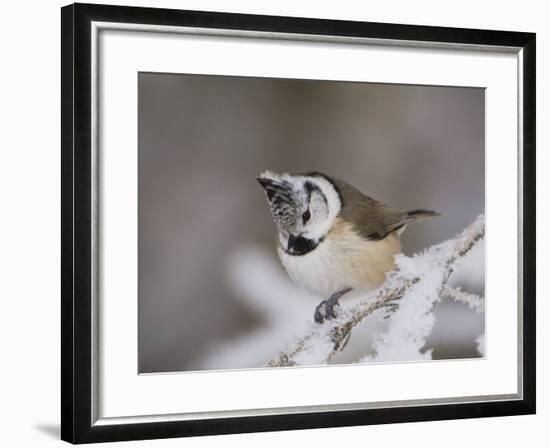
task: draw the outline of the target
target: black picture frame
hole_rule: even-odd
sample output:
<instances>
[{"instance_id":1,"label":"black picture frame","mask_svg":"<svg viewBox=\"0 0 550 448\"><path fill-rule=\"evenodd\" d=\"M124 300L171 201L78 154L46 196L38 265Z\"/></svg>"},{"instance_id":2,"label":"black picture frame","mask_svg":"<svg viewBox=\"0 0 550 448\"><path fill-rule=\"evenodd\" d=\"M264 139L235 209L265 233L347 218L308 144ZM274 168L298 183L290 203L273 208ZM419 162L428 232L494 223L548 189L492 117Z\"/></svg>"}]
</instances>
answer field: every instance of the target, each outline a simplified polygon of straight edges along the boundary
<instances>
[{"instance_id":1,"label":"black picture frame","mask_svg":"<svg viewBox=\"0 0 550 448\"><path fill-rule=\"evenodd\" d=\"M535 327L536 230L535 127L535 65L536 39L534 33L466 29L282 17L83 4L74 4L62 8L61 58L62 144L62 201L61 338L62 342L61 377L61 438L68 442L79 443L284 430L513 415L535 413L536 354ZM91 25L93 21L133 23L317 35L356 37L408 41L514 47L522 51L523 106L521 113L523 136L523 174L523 230L522 239L523 325L523 397L517 400L334 411L246 417L214 418L202 420L104 425L94 425L92 411L92 333L94 323L92 317L92 237L91 82Z\"/></svg>"}]
</instances>

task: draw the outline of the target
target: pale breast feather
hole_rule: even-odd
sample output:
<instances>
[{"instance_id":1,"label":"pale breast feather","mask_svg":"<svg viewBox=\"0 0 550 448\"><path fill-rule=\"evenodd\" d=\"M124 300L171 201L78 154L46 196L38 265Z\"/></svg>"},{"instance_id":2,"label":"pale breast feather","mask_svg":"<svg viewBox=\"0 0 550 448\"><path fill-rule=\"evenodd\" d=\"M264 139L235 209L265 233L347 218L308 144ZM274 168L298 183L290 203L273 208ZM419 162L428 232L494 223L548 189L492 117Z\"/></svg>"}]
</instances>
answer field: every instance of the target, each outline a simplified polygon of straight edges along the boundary
<instances>
[{"instance_id":1,"label":"pale breast feather","mask_svg":"<svg viewBox=\"0 0 550 448\"><path fill-rule=\"evenodd\" d=\"M393 233L383 239L375 241L367 240L357 233L352 225L338 218L324 240L316 249L302 256L290 256L279 245L278 252L281 260L291 279L309 291L323 297L327 297L336 292L350 287L356 290L368 291L377 288L384 282L386 273L394 268L394 255L400 252L400 244L398 239Z\"/></svg>"}]
</instances>

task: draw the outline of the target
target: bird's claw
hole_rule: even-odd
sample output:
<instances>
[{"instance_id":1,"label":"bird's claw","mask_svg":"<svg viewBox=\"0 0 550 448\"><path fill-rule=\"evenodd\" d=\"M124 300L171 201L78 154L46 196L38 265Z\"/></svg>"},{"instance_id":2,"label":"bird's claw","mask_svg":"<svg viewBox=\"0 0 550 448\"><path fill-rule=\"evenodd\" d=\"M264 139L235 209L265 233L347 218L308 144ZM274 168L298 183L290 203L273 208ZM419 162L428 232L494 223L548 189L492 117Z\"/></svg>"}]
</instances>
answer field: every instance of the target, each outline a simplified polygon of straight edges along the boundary
<instances>
[{"instance_id":1,"label":"bird's claw","mask_svg":"<svg viewBox=\"0 0 550 448\"><path fill-rule=\"evenodd\" d=\"M339 300L343 295L351 291L351 288L346 288L342 290L335 293L328 299L323 301L316 307L314 315L314 320L318 323L322 323L326 320L335 319L340 309Z\"/></svg>"},{"instance_id":2,"label":"bird's claw","mask_svg":"<svg viewBox=\"0 0 550 448\"><path fill-rule=\"evenodd\" d=\"M314 320L318 323L322 323L326 320L328 320L336 318L338 313L340 309L340 306L337 300L327 299L329 300L324 300L316 307L314 315Z\"/></svg>"}]
</instances>

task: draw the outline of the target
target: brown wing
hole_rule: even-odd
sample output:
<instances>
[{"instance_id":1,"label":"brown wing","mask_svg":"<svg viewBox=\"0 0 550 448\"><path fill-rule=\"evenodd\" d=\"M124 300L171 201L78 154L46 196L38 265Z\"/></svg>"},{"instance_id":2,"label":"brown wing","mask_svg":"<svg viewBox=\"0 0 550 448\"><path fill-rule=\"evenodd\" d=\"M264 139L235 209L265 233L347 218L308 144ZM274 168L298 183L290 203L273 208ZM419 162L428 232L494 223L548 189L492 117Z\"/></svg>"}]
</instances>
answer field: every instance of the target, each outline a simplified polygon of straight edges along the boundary
<instances>
[{"instance_id":1,"label":"brown wing","mask_svg":"<svg viewBox=\"0 0 550 448\"><path fill-rule=\"evenodd\" d=\"M416 221L417 217L399 209L390 207L372 198L365 195L351 185L337 179L331 178L333 183L339 191L343 203L343 207L340 216L346 221L352 223L358 232L365 238L373 240L380 240L409 223Z\"/></svg>"}]
</instances>

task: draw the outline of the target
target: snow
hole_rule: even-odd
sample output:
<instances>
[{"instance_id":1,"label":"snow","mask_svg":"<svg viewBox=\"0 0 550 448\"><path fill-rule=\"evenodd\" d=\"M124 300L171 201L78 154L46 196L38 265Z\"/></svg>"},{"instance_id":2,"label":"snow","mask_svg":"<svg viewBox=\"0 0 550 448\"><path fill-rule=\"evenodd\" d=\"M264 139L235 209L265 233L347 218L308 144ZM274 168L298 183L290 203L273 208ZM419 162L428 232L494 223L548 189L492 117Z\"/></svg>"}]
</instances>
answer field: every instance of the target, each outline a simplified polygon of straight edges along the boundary
<instances>
[{"instance_id":1,"label":"snow","mask_svg":"<svg viewBox=\"0 0 550 448\"><path fill-rule=\"evenodd\" d=\"M399 302L399 307L391 317L389 326L386 332L377 336L374 343L376 354L362 357L359 362L390 362L432 359L432 350L423 350L426 344L426 340L431 333L435 323L435 317L433 312L435 304L441 300L441 290L446 281L448 266L448 261L456 250L457 241L469 235L463 233L455 240L450 240L426 250L422 253L411 257L400 255L396 257L397 270L388 277L387 286L397 285L408 279L418 278L420 280L408 290ZM482 311L482 302L480 298L457 289L460 294L456 298L466 303L478 312ZM484 222L483 216L479 216L469 229L473 232L477 232ZM480 301L481 305L476 300Z\"/></svg>"}]
</instances>

